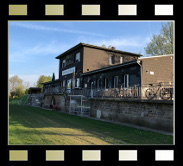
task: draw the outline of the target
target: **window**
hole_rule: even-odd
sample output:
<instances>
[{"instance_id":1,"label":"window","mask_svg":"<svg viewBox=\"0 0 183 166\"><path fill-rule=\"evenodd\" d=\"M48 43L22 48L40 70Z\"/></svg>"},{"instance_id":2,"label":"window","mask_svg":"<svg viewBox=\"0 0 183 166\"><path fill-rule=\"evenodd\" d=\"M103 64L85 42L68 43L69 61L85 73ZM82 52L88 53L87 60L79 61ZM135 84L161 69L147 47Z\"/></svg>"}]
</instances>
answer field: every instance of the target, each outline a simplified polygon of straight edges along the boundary
<instances>
[{"instance_id":1,"label":"window","mask_svg":"<svg viewBox=\"0 0 183 166\"><path fill-rule=\"evenodd\" d=\"M65 80L63 80L62 85L62 87L65 87Z\"/></svg>"},{"instance_id":2,"label":"window","mask_svg":"<svg viewBox=\"0 0 183 166\"><path fill-rule=\"evenodd\" d=\"M124 63L124 57L120 57L120 63Z\"/></svg>"},{"instance_id":3,"label":"window","mask_svg":"<svg viewBox=\"0 0 183 166\"><path fill-rule=\"evenodd\" d=\"M71 79L69 80L67 80L67 88L70 89L71 87Z\"/></svg>"},{"instance_id":4,"label":"window","mask_svg":"<svg viewBox=\"0 0 183 166\"><path fill-rule=\"evenodd\" d=\"M96 81L93 81L93 86L96 87Z\"/></svg>"},{"instance_id":5,"label":"window","mask_svg":"<svg viewBox=\"0 0 183 166\"><path fill-rule=\"evenodd\" d=\"M92 88L93 88L94 84L92 80L90 80L89 83L89 87Z\"/></svg>"},{"instance_id":6,"label":"window","mask_svg":"<svg viewBox=\"0 0 183 166\"><path fill-rule=\"evenodd\" d=\"M118 86L118 76L114 76L114 88L117 88Z\"/></svg>"},{"instance_id":7,"label":"window","mask_svg":"<svg viewBox=\"0 0 183 166\"><path fill-rule=\"evenodd\" d=\"M62 60L62 67L63 69L66 65L66 60L64 60L66 59Z\"/></svg>"},{"instance_id":8,"label":"window","mask_svg":"<svg viewBox=\"0 0 183 166\"><path fill-rule=\"evenodd\" d=\"M75 62L73 61L72 57L68 56L66 60L66 64L67 66Z\"/></svg>"},{"instance_id":9,"label":"window","mask_svg":"<svg viewBox=\"0 0 183 166\"><path fill-rule=\"evenodd\" d=\"M104 81L105 89L109 88L108 79L109 78L105 78Z\"/></svg>"},{"instance_id":10,"label":"window","mask_svg":"<svg viewBox=\"0 0 183 166\"><path fill-rule=\"evenodd\" d=\"M129 74L125 74L124 77L124 88L128 88L129 86Z\"/></svg>"},{"instance_id":11,"label":"window","mask_svg":"<svg viewBox=\"0 0 183 166\"><path fill-rule=\"evenodd\" d=\"M76 78L76 87L78 88L80 85L80 78Z\"/></svg>"},{"instance_id":12,"label":"window","mask_svg":"<svg viewBox=\"0 0 183 166\"><path fill-rule=\"evenodd\" d=\"M113 56L110 56L109 63L110 64L114 64L115 62L115 55L111 55Z\"/></svg>"},{"instance_id":13,"label":"window","mask_svg":"<svg viewBox=\"0 0 183 166\"><path fill-rule=\"evenodd\" d=\"M100 79L97 79L97 90L99 90L100 86Z\"/></svg>"},{"instance_id":14,"label":"window","mask_svg":"<svg viewBox=\"0 0 183 166\"><path fill-rule=\"evenodd\" d=\"M75 62L79 62L80 60L80 52L78 52L77 54L76 52L75 58Z\"/></svg>"}]
</instances>

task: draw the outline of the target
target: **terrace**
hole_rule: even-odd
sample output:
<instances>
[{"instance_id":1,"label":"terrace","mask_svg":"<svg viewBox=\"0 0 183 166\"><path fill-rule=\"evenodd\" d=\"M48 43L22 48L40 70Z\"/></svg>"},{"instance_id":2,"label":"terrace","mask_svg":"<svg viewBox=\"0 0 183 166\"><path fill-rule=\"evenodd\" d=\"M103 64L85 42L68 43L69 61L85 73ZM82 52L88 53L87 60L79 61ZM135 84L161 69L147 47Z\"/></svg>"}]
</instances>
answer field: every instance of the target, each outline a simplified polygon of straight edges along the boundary
<instances>
[{"instance_id":1,"label":"terrace","mask_svg":"<svg viewBox=\"0 0 183 166\"><path fill-rule=\"evenodd\" d=\"M174 98L174 87L172 82L160 82L162 83L151 84L139 86L135 86L126 88L121 87L119 88L107 88L109 89L101 88L84 88L80 89L80 88L70 90L72 89L70 89L62 88L58 86L56 87L51 87L43 91L44 94L58 94L77 95L82 95L89 98L132 98L147 99L166 100L173 100Z\"/></svg>"}]
</instances>

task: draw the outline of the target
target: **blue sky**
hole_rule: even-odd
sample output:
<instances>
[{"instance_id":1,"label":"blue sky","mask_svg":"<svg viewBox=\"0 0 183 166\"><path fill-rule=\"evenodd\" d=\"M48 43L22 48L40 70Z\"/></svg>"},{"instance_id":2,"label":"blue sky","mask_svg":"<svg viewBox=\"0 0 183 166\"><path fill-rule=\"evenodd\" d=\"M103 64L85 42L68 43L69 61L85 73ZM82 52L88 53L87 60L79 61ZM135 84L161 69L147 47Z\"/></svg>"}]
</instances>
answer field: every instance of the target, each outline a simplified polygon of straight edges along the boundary
<instances>
[{"instance_id":1,"label":"blue sky","mask_svg":"<svg viewBox=\"0 0 183 166\"><path fill-rule=\"evenodd\" d=\"M55 57L62 53L68 49L76 45L81 42L96 45L101 47L104 43L107 47L111 45L115 46L117 50L128 51L128 52L139 53L146 56L144 49L149 41L153 34L159 34L162 25L162 21L36 21L9 21L9 77L17 75L25 82L29 82L29 86L34 86L40 75L52 76L54 71L56 79L58 78L59 62Z\"/></svg>"}]
</instances>

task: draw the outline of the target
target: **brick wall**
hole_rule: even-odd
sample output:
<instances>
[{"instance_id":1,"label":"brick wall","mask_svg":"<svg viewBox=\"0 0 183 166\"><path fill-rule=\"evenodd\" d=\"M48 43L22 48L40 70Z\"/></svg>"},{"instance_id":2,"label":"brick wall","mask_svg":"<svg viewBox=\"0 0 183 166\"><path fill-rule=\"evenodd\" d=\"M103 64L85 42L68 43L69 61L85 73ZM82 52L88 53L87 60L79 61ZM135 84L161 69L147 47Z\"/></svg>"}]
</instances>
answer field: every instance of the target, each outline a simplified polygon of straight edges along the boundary
<instances>
[{"instance_id":1,"label":"brick wall","mask_svg":"<svg viewBox=\"0 0 183 166\"><path fill-rule=\"evenodd\" d=\"M88 72L87 69L90 71L106 67L111 66L109 63L109 57L113 55L115 55L115 61L114 65L120 64L120 57L123 56L124 58L124 63L127 62L132 61L138 58L136 57L138 56L132 56L119 53L112 52L105 50L95 49L97 48L84 47L83 60L83 73Z\"/></svg>"},{"instance_id":2,"label":"brick wall","mask_svg":"<svg viewBox=\"0 0 183 166\"><path fill-rule=\"evenodd\" d=\"M163 56L147 58L141 59L142 61L142 84L146 84L162 82L173 82L173 57L174 59L173 55L169 56Z\"/></svg>"},{"instance_id":3,"label":"brick wall","mask_svg":"<svg viewBox=\"0 0 183 166\"><path fill-rule=\"evenodd\" d=\"M65 109L65 99L64 95L58 95L54 94L56 95L45 95L44 100L43 98L43 103L42 107L46 108L50 108L50 107L52 100L53 96L55 99L55 104L57 107L59 111L65 111L66 107Z\"/></svg>"},{"instance_id":4,"label":"brick wall","mask_svg":"<svg viewBox=\"0 0 183 166\"><path fill-rule=\"evenodd\" d=\"M122 122L126 123L133 124L145 127L161 130L173 132L173 101L151 101L131 99L91 99L90 102L91 105L90 110L90 116L96 118L109 120L117 122Z\"/></svg>"}]
</instances>

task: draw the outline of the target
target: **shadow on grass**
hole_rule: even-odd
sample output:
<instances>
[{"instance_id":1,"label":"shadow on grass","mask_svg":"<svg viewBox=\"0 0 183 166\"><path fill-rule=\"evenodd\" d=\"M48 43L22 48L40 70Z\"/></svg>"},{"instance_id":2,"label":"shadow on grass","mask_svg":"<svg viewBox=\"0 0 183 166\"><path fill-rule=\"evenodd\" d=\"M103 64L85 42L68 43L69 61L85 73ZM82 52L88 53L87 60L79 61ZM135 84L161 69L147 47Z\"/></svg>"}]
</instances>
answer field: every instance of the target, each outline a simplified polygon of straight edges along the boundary
<instances>
[{"instance_id":1,"label":"shadow on grass","mask_svg":"<svg viewBox=\"0 0 183 166\"><path fill-rule=\"evenodd\" d=\"M129 144L173 144L173 136L168 136L161 134L142 130L116 124L90 119L84 117L80 117L59 112L51 111L39 108L28 106L21 106L14 104L10 104L9 111L9 124L10 128L13 126L22 126L28 129L34 129L53 128L55 129L55 132L47 131L36 131L22 130L21 132L29 134L34 134L59 135L58 129L63 129L65 128L77 130L88 134L73 134L61 133L61 135L76 137L79 136L90 136L102 139L110 144L118 142L125 142ZM108 137L118 141L111 142L106 139L104 139Z\"/></svg>"}]
</instances>

